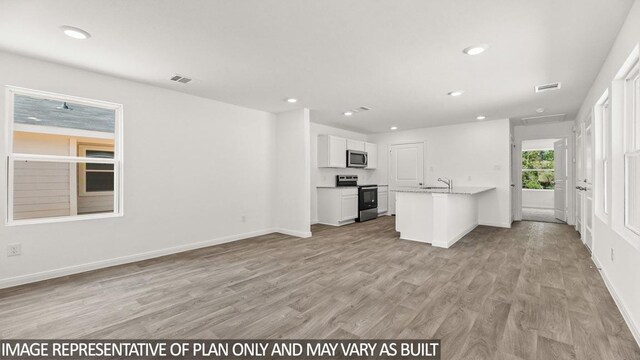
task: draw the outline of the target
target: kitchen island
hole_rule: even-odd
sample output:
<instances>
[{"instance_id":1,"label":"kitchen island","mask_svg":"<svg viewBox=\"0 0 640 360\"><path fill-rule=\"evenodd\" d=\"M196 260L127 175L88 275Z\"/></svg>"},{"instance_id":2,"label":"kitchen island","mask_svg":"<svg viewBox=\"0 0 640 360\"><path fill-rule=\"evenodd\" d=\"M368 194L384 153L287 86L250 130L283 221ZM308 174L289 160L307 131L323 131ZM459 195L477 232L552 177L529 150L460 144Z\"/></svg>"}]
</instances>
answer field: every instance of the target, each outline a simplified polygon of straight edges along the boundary
<instances>
[{"instance_id":1,"label":"kitchen island","mask_svg":"<svg viewBox=\"0 0 640 360\"><path fill-rule=\"evenodd\" d=\"M494 187L467 187L439 188L395 188L390 190L396 192L396 231L400 232L400 239L418 241L428 243L438 247L448 248L475 228L478 224L478 194L496 189Z\"/></svg>"}]
</instances>

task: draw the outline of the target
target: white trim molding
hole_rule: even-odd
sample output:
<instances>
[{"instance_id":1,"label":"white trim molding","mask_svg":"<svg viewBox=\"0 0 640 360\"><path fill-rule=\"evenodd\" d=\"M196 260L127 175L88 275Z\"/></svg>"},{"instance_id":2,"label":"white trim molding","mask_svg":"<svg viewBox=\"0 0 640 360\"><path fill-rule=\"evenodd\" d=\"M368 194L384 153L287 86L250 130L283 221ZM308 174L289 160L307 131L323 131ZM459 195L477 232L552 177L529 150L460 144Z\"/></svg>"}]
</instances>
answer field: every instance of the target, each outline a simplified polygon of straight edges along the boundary
<instances>
[{"instance_id":1,"label":"white trim molding","mask_svg":"<svg viewBox=\"0 0 640 360\"><path fill-rule=\"evenodd\" d=\"M312 236L312 233L309 231L302 231L286 229L275 229L274 232L275 232L286 235L302 238L308 238Z\"/></svg>"},{"instance_id":2,"label":"white trim molding","mask_svg":"<svg viewBox=\"0 0 640 360\"><path fill-rule=\"evenodd\" d=\"M56 278L85 272L120 265L141 261L164 256L212 246L246 239L269 234L281 231L274 229L264 229L240 234L225 236L209 240L162 249L110 259L103 260L57 269L3 279L0 279L0 289Z\"/></svg>"},{"instance_id":3,"label":"white trim molding","mask_svg":"<svg viewBox=\"0 0 640 360\"><path fill-rule=\"evenodd\" d=\"M633 319L630 315L628 310L622 299L620 298L613 285L609 279L604 269L599 262L596 257L592 255L592 260L598 269L603 280L616 305L620 311L626 323L634 337L637 343L640 345L640 326L634 323Z\"/></svg>"}]
</instances>

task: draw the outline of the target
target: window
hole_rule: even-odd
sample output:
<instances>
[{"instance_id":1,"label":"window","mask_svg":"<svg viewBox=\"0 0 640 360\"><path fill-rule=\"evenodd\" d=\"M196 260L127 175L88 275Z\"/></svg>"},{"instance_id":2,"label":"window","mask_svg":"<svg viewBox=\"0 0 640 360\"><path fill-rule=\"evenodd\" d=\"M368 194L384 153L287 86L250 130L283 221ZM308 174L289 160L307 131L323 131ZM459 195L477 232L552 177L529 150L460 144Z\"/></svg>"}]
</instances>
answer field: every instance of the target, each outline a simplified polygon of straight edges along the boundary
<instances>
[{"instance_id":1,"label":"window","mask_svg":"<svg viewBox=\"0 0 640 360\"><path fill-rule=\"evenodd\" d=\"M81 163L79 166L79 194L82 196L92 196L109 195L113 194L114 188L114 164ZM80 157L110 159L114 159L114 151L112 146L101 146L80 144L78 153Z\"/></svg>"},{"instance_id":2,"label":"window","mask_svg":"<svg viewBox=\"0 0 640 360\"><path fill-rule=\"evenodd\" d=\"M625 135L624 146L624 172L625 188L624 192L625 220L625 226L636 234L640 235L640 71L638 62L635 64L624 80L624 131Z\"/></svg>"},{"instance_id":3,"label":"window","mask_svg":"<svg viewBox=\"0 0 640 360\"><path fill-rule=\"evenodd\" d=\"M596 153L595 182L595 187L596 205L595 212L603 221L607 222L609 213L610 190L609 186L610 180L611 148L611 108L608 89L598 101L594 110L596 125L595 129Z\"/></svg>"},{"instance_id":4,"label":"window","mask_svg":"<svg viewBox=\"0 0 640 360\"><path fill-rule=\"evenodd\" d=\"M7 224L14 225L118 216L122 214L122 195L120 190L122 186L122 153L121 149L122 105L21 88L7 87L8 112L7 137L6 143L8 184L7 211Z\"/></svg>"},{"instance_id":5,"label":"window","mask_svg":"<svg viewBox=\"0 0 640 360\"><path fill-rule=\"evenodd\" d=\"M522 151L522 189L546 189L553 190L555 186L554 161L554 150L531 150L531 151Z\"/></svg>"}]
</instances>

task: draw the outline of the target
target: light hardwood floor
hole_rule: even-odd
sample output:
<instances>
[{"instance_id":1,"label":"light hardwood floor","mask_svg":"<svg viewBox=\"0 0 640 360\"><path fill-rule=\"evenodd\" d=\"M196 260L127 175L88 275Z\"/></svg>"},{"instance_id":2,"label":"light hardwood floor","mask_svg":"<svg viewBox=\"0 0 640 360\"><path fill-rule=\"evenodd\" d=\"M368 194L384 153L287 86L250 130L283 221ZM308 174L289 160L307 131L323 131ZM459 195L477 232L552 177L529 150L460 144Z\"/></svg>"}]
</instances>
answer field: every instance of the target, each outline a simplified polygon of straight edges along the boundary
<instances>
[{"instance_id":1,"label":"light hardwood floor","mask_svg":"<svg viewBox=\"0 0 640 360\"><path fill-rule=\"evenodd\" d=\"M519 222L511 229L479 227L448 250L400 239L394 229L394 217L384 217L370 222L342 227L313 226L313 238L301 239L275 234L0 291L0 338L380 338L441 338L444 359L640 359L640 351L588 254L571 227L562 224Z\"/></svg>"}]
</instances>

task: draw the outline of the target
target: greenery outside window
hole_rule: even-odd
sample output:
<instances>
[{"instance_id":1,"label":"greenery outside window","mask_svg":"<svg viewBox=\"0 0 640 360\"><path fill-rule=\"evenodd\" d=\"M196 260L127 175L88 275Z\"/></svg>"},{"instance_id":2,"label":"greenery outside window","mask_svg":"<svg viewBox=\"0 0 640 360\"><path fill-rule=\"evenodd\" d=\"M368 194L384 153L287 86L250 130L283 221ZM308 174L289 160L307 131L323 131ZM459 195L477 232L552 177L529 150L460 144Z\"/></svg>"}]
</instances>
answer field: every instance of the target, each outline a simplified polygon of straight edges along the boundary
<instances>
[{"instance_id":1,"label":"greenery outside window","mask_svg":"<svg viewBox=\"0 0 640 360\"><path fill-rule=\"evenodd\" d=\"M522 152L522 189L540 189L553 190L555 186L554 161L554 150L530 150Z\"/></svg>"}]
</instances>

